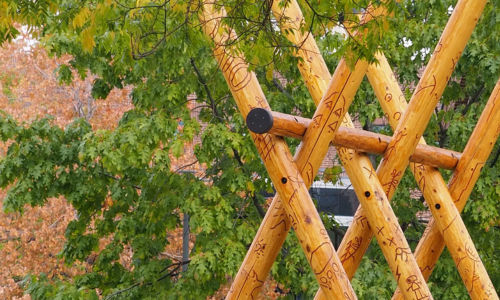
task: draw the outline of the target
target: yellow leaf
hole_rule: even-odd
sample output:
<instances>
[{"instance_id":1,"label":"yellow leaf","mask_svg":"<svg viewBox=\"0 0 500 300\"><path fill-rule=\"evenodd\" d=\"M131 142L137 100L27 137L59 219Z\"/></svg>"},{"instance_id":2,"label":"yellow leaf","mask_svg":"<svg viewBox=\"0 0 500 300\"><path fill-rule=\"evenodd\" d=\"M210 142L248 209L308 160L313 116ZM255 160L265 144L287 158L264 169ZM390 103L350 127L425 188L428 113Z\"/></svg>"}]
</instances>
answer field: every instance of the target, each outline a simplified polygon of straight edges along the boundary
<instances>
[{"instance_id":1,"label":"yellow leaf","mask_svg":"<svg viewBox=\"0 0 500 300\"><path fill-rule=\"evenodd\" d=\"M172 11L177 12L185 12L187 7L187 4L185 3L180 4L177 2L173 5L172 10Z\"/></svg>"},{"instance_id":2,"label":"yellow leaf","mask_svg":"<svg viewBox=\"0 0 500 300\"><path fill-rule=\"evenodd\" d=\"M389 29L389 22L386 20L384 20L383 23L383 27L384 31L388 31Z\"/></svg>"},{"instance_id":3,"label":"yellow leaf","mask_svg":"<svg viewBox=\"0 0 500 300\"><path fill-rule=\"evenodd\" d=\"M93 28L88 28L81 32L82 38L82 44L84 51L91 52L92 52L94 46L96 45L94 40L93 33Z\"/></svg>"},{"instance_id":4,"label":"yellow leaf","mask_svg":"<svg viewBox=\"0 0 500 300\"><path fill-rule=\"evenodd\" d=\"M252 195L253 195L255 191L255 187L252 182L247 182L247 188L250 192Z\"/></svg>"},{"instance_id":5,"label":"yellow leaf","mask_svg":"<svg viewBox=\"0 0 500 300\"><path fill-rule=\"evenodd\" d=\"M266 78L268 81L272 81L273 79L274 65L272 64L270 64L267 69L266 74Z\"/></svg>"},{"instance_id":6,"label":"yellow leaf","mask_svg":"<svg viewBox=\"0 0 500 300\"><path fill-rule=\"evenodd\" d=\"M139 13L141 9L137 7L141 7L146 6L149 2L151 0L136 0L136 7L136 8L131 10L130 15L131 18L134 18L136 14L138 14Z\"/></svg>"},{"instance_id":7,"label":"yellow leaf","mask_svg":"<svg viewBox=\"0 0 500 300\"><path fill-rule=\"evenodd\" d=\"M145 6L147 3L148 5L149 0L137 0L136 3L136 7Z\"/></svg>"},{"instance_id":8,"label":"yellow leaf","mask_svg":"<svg viewBox=\"0 0 500 300\"><path fill-rule=\"evenodd\" d=\"M59 8L57 4L53 2L51 2L50 6L50 10L52 13L56 13L57 12Z\"/></svg>"},{"instance_id":9,"label":"yellow leaf","mask_svg":"<svg viewBox=\"0 0 500 300\"><path fill-rule=\"evenodd\" d=\"M73 28L76 29L83 26L85 23L90 13L89 9L86 7L85 7L80 10L80 11L75 17L73 20Z\"/></svg>"}]
</instances>

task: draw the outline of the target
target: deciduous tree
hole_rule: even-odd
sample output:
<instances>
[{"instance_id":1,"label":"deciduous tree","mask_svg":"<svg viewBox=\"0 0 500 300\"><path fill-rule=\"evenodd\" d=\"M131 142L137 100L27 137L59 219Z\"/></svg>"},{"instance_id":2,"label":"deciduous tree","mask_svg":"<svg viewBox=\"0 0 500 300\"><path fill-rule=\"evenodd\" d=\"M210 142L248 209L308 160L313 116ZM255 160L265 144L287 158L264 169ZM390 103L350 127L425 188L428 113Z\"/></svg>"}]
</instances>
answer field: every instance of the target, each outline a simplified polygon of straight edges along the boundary
<instances>
[{"instance_id":1,"label":"deciduous tree","mask_svg":"<svg viewBox=\"0 0 500 300\"><path fill-rule=\"evenodd\" d=\"M92 254L96 255L92 270L72 277L49 280L44 276L27 277L27 290L34 299L99 299L203 299L212 294L235 275L257 229L266 204L259 192L273 188L211 51L213 44L202 32L198 16L204 3L189 1L99 0L91 2L67 0L47 1L0 1L0 40L10 42L18 33L15 23L26 25L53 56L71 55L71 60L55 69L60 83L70 84L78 77L94 76L92 97L104 100L112 89L133 85L131 96L134 107L125 113L116 128L111 130L94 130L85 119L79 119L64 128L57 127L53 119L43 118L21 124L3 111L0 118L0 138L10 144L7 154L0 162L0 187L11 186L4 201L4 211L22 211L26 205L43 206L53 197L64 196L77 211L77 218L68 224L64 249L61 255L69 265L86 259ZM362 57L376 63L372 55L378 49L383 49L409 99L456 2L451 0L388 2L389 17L363 25L356 22L356 12L362 12L369 1L304 1L299 1L305 16L303 27L315 36L326 62L332 71L342 55ZM490 0L460 60L425 135L427 143L459 151L463 149L500 73L499 10L497 2ZM258 77L273 110L310 117L314 111L314 105L296 67L295 51L302 46L289 43L278 29L279 23L273 18L269 2L229 0L222 3L229 15L224 21L238 32L239 39L232 41L245 56ZM499 256L499 143L485 167L463 215L496 289L500 291ZM311 298L318 287L293 233L288 239L272 271L282 294L289 298ZM378 246L374 243L352 283L361 299L390 299L395 286ZM417 185L411 175L403 178L393 204L405 233L414 246L425 228L416 218L417 213L425 210L423 199L412 199L409 194ZM181 264L159 255L170 242L166 232L181 226L184 213L189 214L196 241L186 273L181 273ZM435 299L467 299L467 294L449 255L445 253L436 267L430 286ZM383 115L367 80L358 92L351 110L363 124ZM196 136L202 140L195 148L195 160L179 168L176 160ZM361 41L334 30L338 26L363 27L370 33ZM120 264L120 257L127 246L133 253L131 267ZM190 163L204 166L195 173L183 171ZM110 243L100 250L99 239L110 238ZM199 122L190 111L194 108L200 111Z\"/></svg>"}]
</instances>

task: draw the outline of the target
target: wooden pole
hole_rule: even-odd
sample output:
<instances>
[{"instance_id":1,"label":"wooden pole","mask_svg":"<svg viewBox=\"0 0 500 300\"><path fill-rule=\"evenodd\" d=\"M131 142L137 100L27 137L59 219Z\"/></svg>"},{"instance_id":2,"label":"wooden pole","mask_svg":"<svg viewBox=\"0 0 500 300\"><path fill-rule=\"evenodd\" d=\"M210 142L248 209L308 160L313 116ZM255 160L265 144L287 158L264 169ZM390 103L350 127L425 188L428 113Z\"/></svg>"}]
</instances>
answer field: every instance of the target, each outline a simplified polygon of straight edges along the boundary
<instances>
[{"instance_id":1,"label":"wooden pole","mask_svg":"<svg viewBox=\"0 0 500 300\"><path fill-rule=\"evenodd\" d=\"M388 136L368 131L342 126L341 126L331 143L337 147L342 147L361 152L383 155L387 148L392 138ZM258 115L269 114L272 118L272 122L270 128L266 132L275 135L302 139L307 129L311 123L311 119L275 112L271 112L258 108L251 111L250 116L254 110L259 110ZM423 144L418 144L414 154L410 158L411 162L427 165L438 168L453 170L456 166L461 156L459 152L448 150Z\"/></svg>"},{"instance_id":2,"label":"wooden pole","mask_svg":"<svg viewBox=\"0 0 500 300\"><path fill-rule=\"evenodd\" d=\"M364 211L366 226L369 236L364 238L371 239L370 227L376 234L377 240L387 261L399 287L407 299L411 299L417 294L427 299L433 299L431 294L419 269L415 259L391 207L389 201L370 161L366 154L347 150L348 151L338 153ZM357 63L354 71L349 72L345 62L341 61L326 92L313 117L313 122L306 132L303 139L301 151L312 153L313 149L320 147L328 149L328 145L334 137L342 116L342 112L348 107L365 73L368 65ZM341 257L343 265L347 269L353 258L349 252L344 252ZM312 161L320 159L320 164L323 156L310 156L306 159ZM355 240L351 240L352 251L356 251L354 247ZM363 220L355 220L363 225ZM300 156L296 163L301 164Z\"/></svg>"},{"instance_id":3,"label":"wooden pole","mask_svg":"<svg viewBox=\"0 0 500 300\"><path fill-rule=\"evenodd\" d=\"M289 222L288 218L280 202L280 197L275 197L268 211L273 214L268 213L264 219L257 233L250 249L257 247L261 249L262 256L252 251L248 252L231 287L230 291L226 299L248 299L252 296L257 295L262 285L260 282L253 280L247 280L250 268L254 275L261 279L266 277L283 244L286 237L287 231L283 234L278 236L273 236L266 234L278 227L282 227ZM299 64L299 69L306 80L306 84L315 102L319 103L330 81L331 77L312 35L307 33L292 36L286 35L295 45L301 45L301 50L297 53L304 61ZM310 163L304 159L302 163L298 162L297 165L303 177L311 178L304 183L309 187L321 164L320 159ZM299 26L303 19L302 15L296 2L292 1L290 5L293 17L289 19L296 23L294 26ZM277 18L280 17L276 13L282 10L276 8L277 2L273 2L273 12ZM296 157L310 155L304 151L298 150ZM343 124L354 127L347 115ZM313 156L318 156L317 152L316 148ZM264 244L266 247L259 247Z\"/></svg>"},{"instance_id":4,"label":"wooden pole","mask_svg":"<svg viewBox=\"0 0 500 300\"><path fill-rule=\"evenodd\" d=\"M374 173L373 167L367 156L361 153L355 154L347 149L344 153L340 152L342 161L350 177L359 199L368 212L368 221L376 228L379 235L379 243L395 277L404 288L408 297L412 297L415 292L411 289L417 281L422 283L423 279L400 227L384 193L383 188ZM329 146L329 141L333 138L354 95L365 73L368 66L365 61L357 61L354 71L350 71L343 59L339 65L313 119L314 124L308 129L304 138L300 152L309 155L297 157L296 161L299 166L304 165L308 166L320 165ZM420 283L418 292L430 299L433 299L426 285ZM309 168L312 174L307 173L303 180L310 184L314 177L313 168ZM413 279L410 281L399 281L400 276ZM347 263L351 260L347 254L343 259L343 263ZM307 62L312 63L312 59L306 59ZM365 175L366 170L371 172Z\"/></svg>"},{"instance_id":5,"label":"wooden pole","mask_svg":"<svg viewBox=\"0 0 500 300\"><path fill-rule=\"evenodd\" d=\"M252 134L255 143L279 196L283 200L281 203L290 221L266 234L272 237L278 237L285 234L290 226L294 229L314 273L327 299L357 299L347 276L343 270L340 260L332 244L301 176L292 158L290 151L282 138L268 134L259 135ZM213 3L205 3L202 22L205 33L213 39L215 43L214 55L217 59L233 95L244 118L252 107L261 107L268 108L267 102L254 73L248 71L248 67L243 58L229 54L224 44L228 40L237 37L232 30L227 33L221 34L219 30L220 20L224 15L223 10L217 12ZM263 278L258 277L253 269L247 269L246 281L263 283ZM254 247L249 251L259 253L260 247ZM249 293L246 298L254 297L253 291ZM243 287L237 291L232 291L241 295Z\"/></svg>"},{"instance_id":6,"label":"wooden pole","mask_svg":"<svg viewBox=\"0 0 500 300\"><path fill-rule=\"evenodd\" d=\"M487 160L500 133L500 79L496 85L466 146L462 156L448 185L450 193L459 212L463 210L483 167ZM428 280L445 246L445 242L433 218L429 223L415 251L416 258L419 265L426 280ZM485 288L485 293L493 295L495 292L494 286L488 284ZM398 289L392 298L395 300L404 300L403 296ZM469 251L463 254L469 255Z\"/></svg>"},{"instance_id":7,"label":"wooden pole","mask_svg":"<svg viewBox=\"0 0 500 300\"><path fill-rule=\"evenodd\" d=\"M341 159L363 207L367 207L376 211L373 216L368 216L369 224L376 229L379 236L378 241L398 283L398 285L403 283L398 279L402 276L407 279L405 283L411 285L406 290L406 296L410 299L413 297L414 287L420 283L419 288L417 292L430 298L432 297L425 284L421 284L423 279L419 271L415 266L411 252L407 255L408 246L399 226L390 206L387 199L383 197L384 193L380 193L382 197L378 197L377 193L381 187L380 183L375 176L373 168L368 158L363 155L355 155L352 150L342 149L338 149L339 156ZM348 269L352 262L355 264L352 254L357 251L357 246L363 239L368 240L372 237L369 233L362 236L358 236L349 242L349 248L342 255L344 268ZM281 14L285 14L290 20L302 21L300 10L297 5L292 13L285 11ZM321 103L313 119L312 131L323 120ZM370 197L370 193L383 202L375 201L371 201L377 203L383 203L378 207L369 203L363 203L366 199ZM310 129L304 138L303 145L310 145L312 142L308 142L307 137L314 134ZM307 68L300 68L304 78L314 78L314 76L307 75ZM369 228L368 222L364 219L358 219L361 225L365 224ZM405 260L408 264L393 263L398 260L398 255L401 260ZM309 88L312 95L319 89ZM326 97L333 94L328 90L325 94ZM290 7L294 7L295 1L291 1ZM305 57L304 62L313 63ZM277 8L273 7L273 11L281 11ZM331 126L330 121L323 123ZM398 244L392 243L396 239ZM327 102L328 98L321 100ZM349 86L345 88L353 90ZM388 211L383 211L385 207ZM363 172L370 172L367 174Z\"/></svg>"},{"instance_id":8,"label":"wooden pole","mask_svg":"<svg viewBox=\"0 0 500 300\"><path fill-rule=\"evenodd\" d=\"M401 118L407 106L404 96L400 89L395 77L390 68L387 61L383 55L378 55L379 65L371 65L367 73L368 77L392 127L397 127L398 122ZM434 221L430 225L432 229L427 229L423 239L416 250L416 258L427 281L437 260L444 247L444 243L437 227ZM469 189L468 194L472 190L475 180L468 181L472 178L469 174L462 177L462 186L450 185L450 192L454 191L452 190L463 192L462 197L468 198L467 191L463 188ZM481 148L477 142L468 143L475 146L476 150L470 150L470 155L478 154L474 157L474 162L480 163L486 160L485 154L478 153L477 149ZM477 172L477 165L470 163L463 167L462 169L479 176L479 172ZM419 172L426 168L426 166L419 164L412 165L410 170ZM490 283L488 283L484 290L484 294L491 294L496 298L494 290L492 291ZM419 184L422 190L429 181L422 180L423 176L420 176ZM359 243L357 247L363 249L367 248L369 244L363 243ZM395 296L398 299L403 299L399 289ZM345 245L339 246L339 254L342 255ZM356 233L348 232L346 236L355 236ZM321 299L321 290L315 299ZM441 51L442 44L440 44L436 50ZM360 259L362 255L355 253ZM456 199L454 194L452 193L453 199ZM418 174L417 172L417 176L426 173ZM432 171L437 173L436 169ZM428 167L426 169L434 169ZM458 166L455 173L457 173ZM364 234L358 232L357 234Z\"/></svg>"},{"instance_id":9,"label":"wooden pole","mask_svg":"<svg viewBox=\"0 0 500 300\"><path fill-rule=\"evenodd\" d=\"M487 1L465 1L461 0L457 5L415 92L408 108L401 118L401 122L395 131L394 139L390 144L380 167L381 180L387 188L386 193L391 197L408 163L408 157L413 152L438 101L450 77L456 63ZM455 206L443 180L437 170L418 165L414 171L422 191L436 220L437 225L441 232L446 231L444 238L455 261L470 294L473 299L499 299L489 288L491 282ZM359 225L351 229L363 230ZM356 217L363 216L357 213ZM355 232L352 236L356 236Z\"/></svg>"}]
</instances>

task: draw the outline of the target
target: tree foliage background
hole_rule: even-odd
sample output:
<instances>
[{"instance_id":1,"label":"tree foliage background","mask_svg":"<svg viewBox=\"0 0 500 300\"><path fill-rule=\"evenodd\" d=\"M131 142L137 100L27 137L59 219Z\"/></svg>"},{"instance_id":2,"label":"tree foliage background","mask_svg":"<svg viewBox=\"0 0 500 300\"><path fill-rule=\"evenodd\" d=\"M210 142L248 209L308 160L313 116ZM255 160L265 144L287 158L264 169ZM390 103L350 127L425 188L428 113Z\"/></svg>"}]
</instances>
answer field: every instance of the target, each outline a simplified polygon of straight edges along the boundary
<instances>
[{"instance_id":1,"label":"tree foliage background","mask_svg":"<svg viewBox=\"0 0 500 300\"><path fill-rule=\"evenodd\" d=\"M67 224L63 250L57 255L69 266L81 263L93 255L93 266L69 276L27 275L22 283L33 299L204 299L218 290L234 276L258 227L266 206L265 200L258 192L272 188L256 150L211 52L211 41L204 36L198 19L203 3L194 1L98 0L90 2L69 0L15 1L0 0L0 40L6 48L19 33L20 24L37 37L50 56L69 58L54 69L59 82L65 86L92 77L91 101L105 101L112 90L131 88L132 107L123 114L116 127L98 128L88 122L91 106L82 104L78 119L62 128L55 118L45 117L21 122L4 111L0 112L0 137L9 148L0 162L0 187L8 189L2 205L6 213L23 212L30 206L45 206L63 196L77 212L75 218ZM304 29L314 34L327 63L332 72L341 56L352 51L371 61L378 46L385 53L409 99L456 2L450 0L387 2L392 15L387 21L377 20L365 25L371 33L361 42L334 32L333 27L347 20L356 27L354 10L361 11L369 2L343 0L335 2L299 0L305 15ZM425 135L427 143L462 152L500 72L500 2L491 0L488 4L459 62ZM311 117L315 108L296 67L297 59L292 55L299 45L291 45L279 32L268 2L229 0L222 2L228 13L226 22L238 32L239 38L235 43L256 73L272 109ZM499 255L499 147L498 141L465 210L463 216L496 288L500 292ZM292 233L271 272L279 292L288 299L311 299L318 287ZM361 299L389 299L396 285L375 242L352 282ZM422 199L410 199L410 190L417 188L414 179L409 175L404 177L394 202L394 208L409 240L414 247L425 227L414 216L425 209ZM430 285L435 299L468 299L450 255L445 252L435 269ZM166 232L180 228L184 213L190 214L195 241L187 272L180 274L180 264L161 254L173 239ZM384 116L368 83L364 81L350 110L367 128L375 118ZM196 136L202 139L195 149L195 161L179 166L177 159ZM183 172L191 163L205 166L199 173ZM190 114L193 107L200 109L203 126ZM129 265L119 259L127 250L132 257ZM8 78L1 74L4 93ZM298 142L289 140L292 149ZM21 101L11 97L12 104Z\"/></svg>"}]
</instances>

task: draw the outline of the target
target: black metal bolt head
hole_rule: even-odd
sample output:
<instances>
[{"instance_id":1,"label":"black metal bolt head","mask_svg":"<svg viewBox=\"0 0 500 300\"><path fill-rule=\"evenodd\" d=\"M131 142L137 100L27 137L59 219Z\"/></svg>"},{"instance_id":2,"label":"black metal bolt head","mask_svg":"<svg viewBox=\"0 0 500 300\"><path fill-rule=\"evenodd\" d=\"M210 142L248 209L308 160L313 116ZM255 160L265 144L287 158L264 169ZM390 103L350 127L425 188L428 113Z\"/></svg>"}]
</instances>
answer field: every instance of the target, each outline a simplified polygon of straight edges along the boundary
<instances>
[{"instance_id":1,"label":"black metal bolt head","mask_svg":"<svg viewBox=\"0 0 500 300\"><path fill-rule=\"evenodd\" d=\"M262 134L268 132L272 128L273 124L273 117L270 111L266 109L260 108L253 108L248 114L246 118L246 123L249 130L253 132L258 134Z\"/></svg>"}]
</instances>

